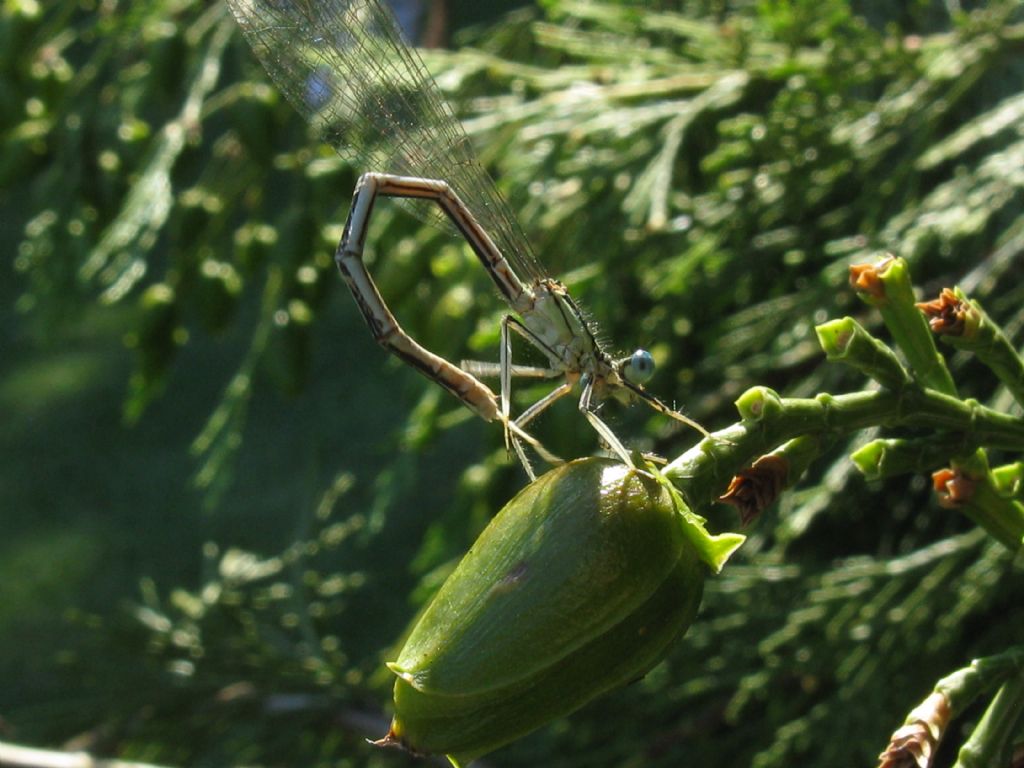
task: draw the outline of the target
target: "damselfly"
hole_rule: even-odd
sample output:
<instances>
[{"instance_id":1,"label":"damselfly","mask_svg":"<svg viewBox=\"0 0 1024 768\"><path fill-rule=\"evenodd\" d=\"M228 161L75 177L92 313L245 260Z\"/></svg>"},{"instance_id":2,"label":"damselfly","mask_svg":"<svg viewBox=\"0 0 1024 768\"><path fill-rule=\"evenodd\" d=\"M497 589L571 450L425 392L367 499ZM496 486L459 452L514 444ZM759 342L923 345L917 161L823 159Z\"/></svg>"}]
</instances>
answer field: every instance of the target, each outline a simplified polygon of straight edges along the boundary
<instances>
[{"instance_id":1,"label":"damselfly","mask_svg":"<svg viewBox=\"0 0 1024 768\"><path fill-rule=\"evenodd\" d=\"M703 428L646 391L642 385L654 371L653 357L643 349L616 360L598 342L591 327L563 285L544 274L521 228L473 153L468 138L415 51L405 44L389 10L377 0L226 0L254 51L286 97L342 156L380 172L365 173L359 181L335 260L376 340L408 364L445 388L486 421L501 420L507 440L532 478L532 469L521 442L531 444L546 461L558 461L524 429L536 416L580 385L579 408L606 445L626 463L632 463L630 453L595 410L609 396L636 396L655 409L708 435ZM377 197L406 198L435 206L431 218L445 218L462 234L514 313L502 320L499 364L464 361L460 368L421 346L402 329L380 294L362 259L367 227ZM555 389L515 418L511 416L511 379L517 376L563 379ZM525 339L546 357L547 367L517 366L510 361L513 332ZM500 398L480 380L481 375L499 377Z\"/></svg>"}]
</instances>

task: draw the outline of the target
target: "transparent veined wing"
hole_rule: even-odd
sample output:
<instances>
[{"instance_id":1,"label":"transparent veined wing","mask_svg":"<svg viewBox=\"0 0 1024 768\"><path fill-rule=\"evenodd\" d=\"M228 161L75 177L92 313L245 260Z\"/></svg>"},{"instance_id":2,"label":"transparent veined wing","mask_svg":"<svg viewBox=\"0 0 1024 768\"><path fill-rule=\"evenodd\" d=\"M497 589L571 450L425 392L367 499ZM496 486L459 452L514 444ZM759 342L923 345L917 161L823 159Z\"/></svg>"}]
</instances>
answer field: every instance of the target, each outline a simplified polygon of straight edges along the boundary
<instances>
[{"instance_id":1,"label":"transparent veined wing","mask_svg":"<svg viewBox=\"0 0 1024 768\"><path fill-rule=\"evenodd\" d=\"M314 127L322 139L361 170L446 180L453 188L523 278L543 276L524 233L489 176L475 156L468 137L418 55L405 42L390 10L376 0L225 0L245 36L281 92ZM436 207L423 205L412 208L419 217L437 224L439 217Z\"/></svg>"}]
</instances>

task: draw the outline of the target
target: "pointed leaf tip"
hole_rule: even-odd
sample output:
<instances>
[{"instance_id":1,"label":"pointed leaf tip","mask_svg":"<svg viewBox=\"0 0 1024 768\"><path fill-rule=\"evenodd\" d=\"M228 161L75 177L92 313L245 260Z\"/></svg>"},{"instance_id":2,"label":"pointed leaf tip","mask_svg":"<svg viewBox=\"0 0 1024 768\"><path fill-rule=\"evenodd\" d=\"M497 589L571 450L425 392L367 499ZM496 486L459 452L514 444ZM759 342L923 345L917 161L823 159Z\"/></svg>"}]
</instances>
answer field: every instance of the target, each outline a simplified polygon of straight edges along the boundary
<instances>
[{"instance_id":1,"label":"pointed leaf tip","mask_svg":"<svg viewBox=\"0 0 1024 768\"><path fill-rule=\"evenodd\" d=\"M665 475L654 465L648 462L647 469L670 494L681 524L685 537L698 553L698 557L715 573L719 573L731 556L745 541L746 537L742 534L731 532L712 534L706 529L704 519L689 508L679 491Z\"/></svg>"}]
</instances>

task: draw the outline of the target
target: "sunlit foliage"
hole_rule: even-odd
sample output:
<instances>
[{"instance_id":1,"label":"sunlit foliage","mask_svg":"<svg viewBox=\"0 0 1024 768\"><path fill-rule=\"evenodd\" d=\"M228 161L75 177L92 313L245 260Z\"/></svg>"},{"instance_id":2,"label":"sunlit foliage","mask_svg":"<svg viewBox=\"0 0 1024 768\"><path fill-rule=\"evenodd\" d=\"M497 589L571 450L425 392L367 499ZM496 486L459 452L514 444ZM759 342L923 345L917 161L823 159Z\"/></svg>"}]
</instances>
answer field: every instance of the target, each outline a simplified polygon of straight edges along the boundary
<instances>
[{"instance_id":1,"label":"sunlit foliage","mask_svg":"<svg viewBox=\"0 0 1024 768\"><path fill-rule=\"evenodd\" d=\"M94 311L119 312L134 365L123 391L123 418L136 425L176 407L175 382L199 377L207 384L203 420L191 433L196 502L245 529L251 489L272 486L283 446L308 446L318 462L303 499L279 499L280 514L305 520L291 542L267 537L256 556L224 540L205 549L205 571L177 589L147 586L132 608L104 614L78 663L98 705L45 718L10 703L4 716L54 745L87 728L105 751L166 764L403 765L406 757L373 751L361 741L383 725L389 685L380 656L421 601L523 478L505 454L499 429L477 424L453 400L396 366L368 343L331 260L358 172L320 145L270 86L222 5L192 1L55 3L10 0L0 14L0 203L17 286L17 321L45 338ZM570 284L617 352L649 346L661 367L649 387L712 429L735 420L731 399L756 383L799 397L846 384L821 363L812 325L848 313L875 322L845 287L847 265L885 249L906 258L926 291L959 282L1018 338L1022 327L1024 227L1024 14L1009 0L951 10L939 3L761 2L634 3L551 0L457 36L458 49L424 54L549 269ZM922 481L864 487L841 447L815 465L808 482L755 524L741 562L709 582L702 615L669 660L641 682L487 759L491 765L845 765L870 763L907 711L941 675L1020 638L1024 585L1001 548L928 500ZM381 205L369 247L375 276L407 328L428 347L450 358L495 359L502 306L459 241ZM698 437L645 411L609 405L607 417L632 445L674 456ZM567 402L542 420L536 432L559 455L594 451L596 440ZM253 422L313 402L324 416L268 438ZM1002 396L970 367L958 371L964 391L982 400ZM712 524L736 525L727 509ZM520 406L543 390L521 391Z\"/></svg>"}]
</instances>

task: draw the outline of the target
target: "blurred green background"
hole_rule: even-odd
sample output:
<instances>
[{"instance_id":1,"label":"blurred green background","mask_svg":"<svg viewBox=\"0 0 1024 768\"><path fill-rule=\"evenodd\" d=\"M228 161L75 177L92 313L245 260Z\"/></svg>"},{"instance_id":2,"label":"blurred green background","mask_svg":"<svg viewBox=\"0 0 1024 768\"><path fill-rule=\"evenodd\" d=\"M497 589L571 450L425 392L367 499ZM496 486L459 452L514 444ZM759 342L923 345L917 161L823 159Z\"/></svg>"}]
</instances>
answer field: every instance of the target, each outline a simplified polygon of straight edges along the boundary
<instances>
[{"instance_id":1,"label":"blurred green background","mask_svg":"<svg viewBox=\"0 0 1024 768\"><path fill-rule=\"evenodd\" d=\"M357 173L322 146L271 87L222 5L191 1L61 3L7 0L0 16L0 243L11 271L0 284L0 740L169 764L412 765L412 759L364 744L386 728L388 648L491 515L525 482L495 429L374 345L331 262ZM617 352L648 346L661 366L649 388L712 429L736 420L730 401L756 383L796 396L859 390L865 382L821 362L812 326L845 313L878 325L845 288L846 267L887 250L909 259L923 298L959 282L1021 343L1024 234L1024 16L1019 3L725 0L649 3L548 1L512 10L452 3L454 49L424 55L551 272L567 282ZM843 445L752 527L738 562L709 583L701 618L669 658L642 681L485 759L492 766L846 765L870 763L909 710L943 674L1024 638L1024 578L1006 554L950 512L937 509L921 476L869 487L852 470ZM464 246L382 204L370 239L374 273L406 328L447 358L495 359L501 305ZM609 405L604 415L630 444L674 457L698 437L645 409ZM595 438L568 401L538 423L537 435L564 457L595 451ZM976 363L952 356L961 392L1006 409L1010 403ZM719 530L739 525L729 508L710 521ZM520 408L543 390L523 388Z\"/></svg>"}]
</instances>

